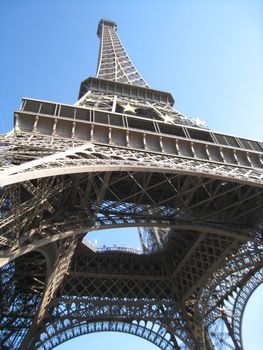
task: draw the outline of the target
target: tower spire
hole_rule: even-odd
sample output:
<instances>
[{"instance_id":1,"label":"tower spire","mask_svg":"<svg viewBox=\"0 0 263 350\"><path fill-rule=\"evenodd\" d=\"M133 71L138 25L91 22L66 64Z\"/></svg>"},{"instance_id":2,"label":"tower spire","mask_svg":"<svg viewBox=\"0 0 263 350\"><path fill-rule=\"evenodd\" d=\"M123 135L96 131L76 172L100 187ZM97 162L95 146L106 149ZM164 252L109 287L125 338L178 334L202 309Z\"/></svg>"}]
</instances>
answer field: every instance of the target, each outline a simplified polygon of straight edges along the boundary
<instances>
[{"instance_id":1,"label":"tower spire","mask_svg":"<svg viewBox=\"0 0 263 350\"><path fill-rule=\"evenodd\" d=\"M139 73L131 61L122 44L116 32L117 26L115 22L103 19L101 19L98 26L97 34L100 39L100 48L98 62L97 72L96 77L107 80L144 87L148 87L148 85Z\"/></svg>"}]
</instances>

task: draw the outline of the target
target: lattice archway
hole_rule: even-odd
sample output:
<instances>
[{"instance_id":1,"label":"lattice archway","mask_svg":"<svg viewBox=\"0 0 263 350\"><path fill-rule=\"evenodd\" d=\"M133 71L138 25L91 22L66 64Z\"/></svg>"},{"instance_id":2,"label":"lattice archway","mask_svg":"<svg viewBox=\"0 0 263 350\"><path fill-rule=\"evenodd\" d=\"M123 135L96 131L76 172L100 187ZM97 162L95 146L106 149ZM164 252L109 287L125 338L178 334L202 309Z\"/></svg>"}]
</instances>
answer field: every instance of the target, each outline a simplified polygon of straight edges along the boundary
<instances>
[{"instance_id":1,"label":"lattice archway","mask_svg":"<svg viewBox=\"0 0 263 350\"><path fill-rule=\"evenodd\" d=\"M236 300L234 308L234 312L236 317L233 320L233 327L235 336L238 340L241 345L242 349L244 345L242 339L242 325L244 313L247 305L252 295L259 286L263 284L263 267L261 266L248 280L246 284L238 291L238 296Z\"/></svg>"},{"instance_id":2,"label":"lattice archway","mask_svg":"<svg viewBox=\"0 0 263 350\"><path fill-rule=\"evenodd\" d=\"M118 321L106 321L84 322L78 323L77 321L73 327L71 322L69 323L58 320L56 324L57 326L57 333L54 333L54 328L55 324L46 327L46 332L41 334L40 339L35 345L35 349L40 350L50 350L65 342L77 337L89 334L101 332L118 332L133 335L141 338L147 340L161 349L166 350L189 350L190 348L177 336L172 335L163 327L159 324L148 321L139 321L133 320L132 322Z\"/></svg>"}]
</instances>

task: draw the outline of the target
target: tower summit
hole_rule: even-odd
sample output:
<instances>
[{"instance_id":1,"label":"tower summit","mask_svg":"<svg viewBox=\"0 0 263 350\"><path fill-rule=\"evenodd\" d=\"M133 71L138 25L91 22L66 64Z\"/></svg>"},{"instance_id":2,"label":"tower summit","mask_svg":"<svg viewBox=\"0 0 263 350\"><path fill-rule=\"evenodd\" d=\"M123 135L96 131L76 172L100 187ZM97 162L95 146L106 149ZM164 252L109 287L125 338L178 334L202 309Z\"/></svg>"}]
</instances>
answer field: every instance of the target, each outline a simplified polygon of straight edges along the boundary
<instances>
[{"instance_id":1,"label":"tower summit","mask_svg":"<svg viewBox=\"0 0 263 350\"><path fill-rule=\"evenodd\" d=\"M97 71L96 77L99 78L118 82L138 86L149 87L144 80L138 72L127 54L117 34L117 26L115 22L102 19L99 23L98 27L97 34L100 39L100 47Z\"/></svg>"},{"instance_id":2,"label":"tower summit","mask_svg":"<svg viewBox=\"0 0 263 350\"><path fill-rule=\"evenodd\" d=\"M104 28L106 27L114 30L115 32L117 29L117 25L114 21L103 19L102 18L99 22L97 31L97 35L100 39L101 38L103 30L103 26Z\"/></svg>"},{"instance_id":3,"label":"tower summit","mask_svg":"<svg viewBox=\"0 0 263 350\"><path fill-rule=\"evenodd\" d=\"M171 124L179 123L199 127L203 127L202 122L188 117L177 111L173 108L174 100L171 94L166 92L150 89L131 61L124 48L117 34L117 26L115 22L102 19L99 23L97 33L100 40L100 45L96 78L90 77L81 83L79 95L79 99L76 105L83 106L98 106L102 109L110 110L113 112L119 112L123 111L129 114L135 114L147 118L157 120L161 120Z\"/></svg>"},{"instance_id":4,"label":"tower summit","mask_svg":"<svg viewBox=\"0 0 263 350\"><path fill-rule=\"evenodd\" d=\"M90 77L81 83L79 98L74 105L24 98L20 109L14 112L14 130L1 137L0 170L0 326L0 349L48 350L76 336L102 331L118 331L133 334L144 338L164 350L243 350L241 335L241 322L247 300L263 279L262 255L263 245L262 229L263 195L263 143L256 141L214 132L203 127L200 123L178 112L173 108L174 100L170 93L149 88L130 60L117 35L115 22L101 19L97 32L100 39L100 50L96 77ZM138 227L142 248L140 252L118 247L97 249L83 239L87 232L118 227Z\"/></svg>"}]
</instances>

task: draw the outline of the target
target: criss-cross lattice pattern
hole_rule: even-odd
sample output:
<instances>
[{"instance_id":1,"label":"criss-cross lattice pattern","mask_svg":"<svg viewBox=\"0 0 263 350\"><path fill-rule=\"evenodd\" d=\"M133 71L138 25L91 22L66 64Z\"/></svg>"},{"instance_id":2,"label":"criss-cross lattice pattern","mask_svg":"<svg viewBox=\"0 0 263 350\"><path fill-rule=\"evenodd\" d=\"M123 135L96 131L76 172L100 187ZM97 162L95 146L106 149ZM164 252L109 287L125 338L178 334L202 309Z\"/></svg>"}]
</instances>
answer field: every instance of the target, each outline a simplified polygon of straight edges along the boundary
<instances>
[{"instance_id":1,"label":"criss-cross lattice pattern","mask_svg":"<svg viewBox=\"0 0 263 350\"><path fill-rule=\"evenodd\" d=\"M1 292L0 307L0 348L4 350L11 349L19 349L23 340L32 324L35 316L41 303L41 296L45 289L46 269L47 268L44 257L38 253L34 252L23 256L2 267L0 271L0 288Z\"/></svg>"},{"instance_id":2,"label":"criss-cross lattice pattern","mask_svg":"<svg viewBox=\"0 0 263 350\"><path fill-rule=\"evenodd\" d=\"M107 321L111 319L118 323L120 328L129 323L129 328L125 328L130 334L139 334L163 349L179 349L178 343L183 342L193 348L194 343L184 321L180 318L182 313L179 303L175 309L172 293L172 287L166 272L165 264L161 256L157 259L153 256L149 260L147 257L130 254L126 255L116 253L112 255L105 253L97 255L82 247L74 258L72 266L65 279L63 285L58 289L56 297L53 301L52 306L46 315L46 321L37 331L35 340L31 337L32 341L37 349L49 349L51 344L59 344L69 335L73 327L75 332L81 334L95 331L96 325L100 326L102 321L104 330L112 330ZM141 333L143 324L145 331ZM185 344L183 349L188 349Z\"/></svg>"}]
</instances>

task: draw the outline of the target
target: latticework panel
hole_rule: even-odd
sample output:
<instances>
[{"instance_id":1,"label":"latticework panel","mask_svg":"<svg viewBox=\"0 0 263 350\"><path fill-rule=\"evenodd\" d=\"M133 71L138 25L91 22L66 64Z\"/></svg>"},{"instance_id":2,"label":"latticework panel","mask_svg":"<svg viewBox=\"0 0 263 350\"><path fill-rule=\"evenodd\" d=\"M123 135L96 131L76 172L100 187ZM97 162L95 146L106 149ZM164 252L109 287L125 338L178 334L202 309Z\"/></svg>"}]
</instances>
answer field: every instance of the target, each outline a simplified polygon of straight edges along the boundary
<instances>
[{"instance_id":1,"label":"latticework panel","mask_svg":"<svg viewBox=\"0 0 263 350\"><path fill-rule=\"evenodd\" d=\"M27 333L33 323L34 317L38 310L41 300L42 293L44 292L45 288L46 272L47 274L45 259L40 253L33 252L23 256L8 264L0 269L0 287L1 291L0 308L0 348L4 350L11 349L18 349Z\"/></svg>"},{"instance_id":2,"label":"latticework panel","mask_svg":"<svg viewBox=\"0 0 263 350\"><path fill-rule=\"evenodd\" d=\"M199 298L199 303L198 307L201 312L202 317L211 337L213 343L216 349L222 350L229 349L243 349L241 338L241 325L245 307L251 295L258 285L263 282L262 273L262 247L253 245L249 243L242 246L233 253L226 260L225 264L213 273L209 279Z\"/></svg>"},{"instance_id":3,"label":"latticework panel","mask_svg":"<svg viewBox=\"0 0 263 350\"><path fill-rule=\"evenodd\" d=\"M167 275L165 265L162 257L149 257L130 254L112 253L95 254L82 245L73 259L71 268L57 292L45 316L45 321L36 329L35 336L31 338L32 348L49 349L69 338L94 331L113 330L123 331L143 337L164 349L179 349L178 343L186 342L191 348L195 348L195 340L191 339L191 333L182 317L180 306L173 301L171 281ZM116 329L114 325L119 325Z\"/></svg>"}]
</instances>

